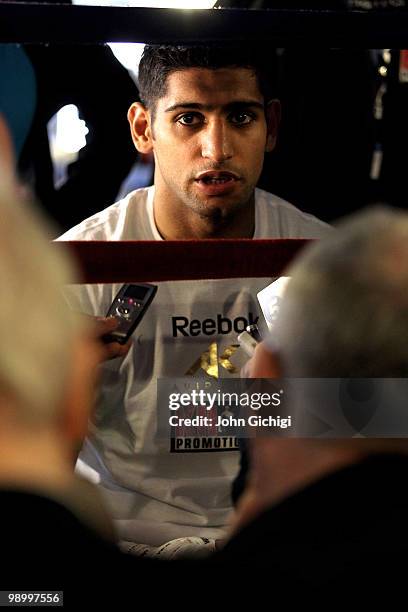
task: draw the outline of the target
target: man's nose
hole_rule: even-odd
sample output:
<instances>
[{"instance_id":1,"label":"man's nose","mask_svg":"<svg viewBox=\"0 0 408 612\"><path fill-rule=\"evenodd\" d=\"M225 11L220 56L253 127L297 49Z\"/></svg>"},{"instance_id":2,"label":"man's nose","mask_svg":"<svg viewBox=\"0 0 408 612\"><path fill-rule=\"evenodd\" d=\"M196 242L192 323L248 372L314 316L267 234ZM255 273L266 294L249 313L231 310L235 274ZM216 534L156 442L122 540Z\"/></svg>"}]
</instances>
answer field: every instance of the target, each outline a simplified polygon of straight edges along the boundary
<instances>
[{"instance_id":1,"label":"man's nose","mask_svg":"<svg viewBox=\"0 0 408 612\"><path fill-rule=\"evenodd\" d=\"M233 156L233 145L230 132L227 125L220 119L216 119L207 124L206 129L201 133L202 141L201 145L202 149L202 157L218 163L229 159Z\"/></svg>"}]
</instances>

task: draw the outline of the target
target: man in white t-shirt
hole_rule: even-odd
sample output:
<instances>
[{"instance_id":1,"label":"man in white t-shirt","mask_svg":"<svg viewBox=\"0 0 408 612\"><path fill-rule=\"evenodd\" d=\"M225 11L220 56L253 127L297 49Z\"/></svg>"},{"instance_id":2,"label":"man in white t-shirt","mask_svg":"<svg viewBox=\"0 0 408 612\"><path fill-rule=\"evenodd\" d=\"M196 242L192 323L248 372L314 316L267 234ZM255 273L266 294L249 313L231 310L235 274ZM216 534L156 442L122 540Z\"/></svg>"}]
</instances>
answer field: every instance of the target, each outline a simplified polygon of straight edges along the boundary
<instances>
[{"instance_id":1,"label":"man in white t-shirt","mask_svg":"<svg viewBox=\"0 0 408 612\"><path fill-rule=\"evenodd\" d=\"M209 541L222 538L231 508L230 487L238 465L237 441L228 435L215 445L211 435L200 439L176 429L166 441L157 435L156 378L204 377L223 378L238 375L244 360L237 345L237 335L260 317L255 293L270 283L271 279L228 280L160 283L156 297L127 347L110 344L111 360L104 363L101 387L91 430L78 460L77 470L99 483L115 520L121 541L159 546L171 539L193 536ZM140 102L133 103L128 114L133 141L140 154L153 152L155 161L154 187L136 190L114 205L89 218L62 236L62 240L149 240L227 238L318 238L330 231L327 225L271 194L255 188L262 169L264 154L275 148L280 111L279 102L274 99L264 68L254 51L241 48L146 46L139 70ZM71 304L89 314L103 318L120 285L90 285L72 289Z\"/></svg>"}]
</instances>

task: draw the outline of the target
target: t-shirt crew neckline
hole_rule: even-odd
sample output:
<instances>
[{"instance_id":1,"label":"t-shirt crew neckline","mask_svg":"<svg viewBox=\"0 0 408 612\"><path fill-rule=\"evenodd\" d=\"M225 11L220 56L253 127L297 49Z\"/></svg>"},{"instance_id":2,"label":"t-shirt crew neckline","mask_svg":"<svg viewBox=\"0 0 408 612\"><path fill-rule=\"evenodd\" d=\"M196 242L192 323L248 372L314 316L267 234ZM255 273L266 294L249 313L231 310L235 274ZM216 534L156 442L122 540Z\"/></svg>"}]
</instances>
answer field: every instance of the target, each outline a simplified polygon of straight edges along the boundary
<instances>
[{"instance_id":1,"label":"t-shirt crew neckline","mask_svg":"<svg viewBox=\"0 0 408 612\"><path fill-rule=\"evenodd\" d=\"M150 186L147 191L147 210L150 227L153 235L154 239L162 241L163 239L158 230L154 218L154 209L153 205L154 199L154 186Z\"/></svg>"},{"instance_id":2,"label":"t-shirt crew neckline","mask_svg":"<svg viewBox=\"0 0 408 612\"><path fill-rule=\"evenodd\" d=\"M147 210L150 227L152 233L155 240L164 240L160 234L157 228L154 217L154 186L150 186L147 190ZM259 222L258 215L259 215L257 203L257 194L255 190L255 229L253 234L252 239L256 239L259 238L258 232Z\"/></svg>"}]
</instances>

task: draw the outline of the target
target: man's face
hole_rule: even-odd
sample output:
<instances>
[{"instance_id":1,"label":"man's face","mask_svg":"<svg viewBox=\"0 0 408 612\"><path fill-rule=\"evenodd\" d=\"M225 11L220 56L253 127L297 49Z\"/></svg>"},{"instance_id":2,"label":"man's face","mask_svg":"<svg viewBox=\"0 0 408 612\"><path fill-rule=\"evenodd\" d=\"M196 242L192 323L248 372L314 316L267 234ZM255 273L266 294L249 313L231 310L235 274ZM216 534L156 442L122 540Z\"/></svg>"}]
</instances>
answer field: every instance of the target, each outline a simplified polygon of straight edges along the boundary
<instances>
[{"instance_id":1,"label":"man's face","mask_svg":"<svg viewBox=\"0 0 408 612\"><path fill-rule=\"evenodd\" d=\"M147 113L146 133L155 156L155 185L159 194L177 207L184 206L202 216L227 218L244 207L250 202L262 169L265 151L275 148L278 108L276 102L271 104L265 112L264 100L259 89L255 74L248 68L229 68L213 70L198 68L190 68L171 73L168 78L166 95L157 101L153 119L151 112Z\"/></svg>"}]
</instances>

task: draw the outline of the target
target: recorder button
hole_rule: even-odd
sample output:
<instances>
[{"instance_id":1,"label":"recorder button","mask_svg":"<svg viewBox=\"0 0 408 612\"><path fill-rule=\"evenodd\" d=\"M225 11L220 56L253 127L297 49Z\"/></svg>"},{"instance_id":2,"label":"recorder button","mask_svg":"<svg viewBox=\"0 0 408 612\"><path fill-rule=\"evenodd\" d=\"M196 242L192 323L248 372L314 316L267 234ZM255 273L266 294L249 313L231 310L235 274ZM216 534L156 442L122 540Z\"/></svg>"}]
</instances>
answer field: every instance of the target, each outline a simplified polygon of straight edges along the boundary
<instances>
[{"instance_id":1,"label":"recorder button","mask_svg":"<svg viewBox=\"0 0 408 612\"><path fill-rule=\"evenodd\" d=\"M126 318L130 318L131 311L132 309L124 305L121 305L116 308L116 310L117 314L122 317Z\"/></svg>"}]
</instances>

